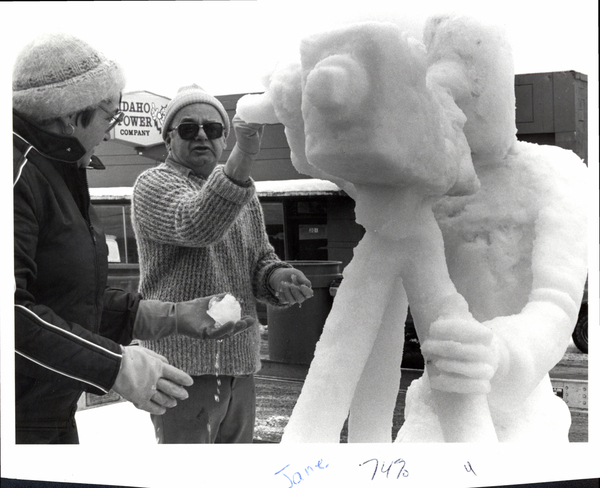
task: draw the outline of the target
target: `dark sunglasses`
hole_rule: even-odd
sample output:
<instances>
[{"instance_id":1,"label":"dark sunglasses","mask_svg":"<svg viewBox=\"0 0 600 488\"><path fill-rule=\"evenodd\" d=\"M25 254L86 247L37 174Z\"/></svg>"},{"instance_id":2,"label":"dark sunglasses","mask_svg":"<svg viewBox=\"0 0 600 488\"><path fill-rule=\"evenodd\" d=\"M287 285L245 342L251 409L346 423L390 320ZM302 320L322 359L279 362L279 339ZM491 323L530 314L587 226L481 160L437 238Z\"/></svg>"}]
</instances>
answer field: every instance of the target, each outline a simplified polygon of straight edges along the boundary
<instances>
[{"instance_id":1,"label":"dark sunglasses","mask_svg":"<svg viewBox=\"0 0 600 488\"><path fill-rule=\"evenodd\" d=\"M176 129L182 140L193 140L199 133L200 129L203 129L208 139L213 140L222 137L223 133L223 124L216 122L210 122L203 124L199 124L192 122L184 122L169 130L172 131Z\"/></svg>"}]
</instances>

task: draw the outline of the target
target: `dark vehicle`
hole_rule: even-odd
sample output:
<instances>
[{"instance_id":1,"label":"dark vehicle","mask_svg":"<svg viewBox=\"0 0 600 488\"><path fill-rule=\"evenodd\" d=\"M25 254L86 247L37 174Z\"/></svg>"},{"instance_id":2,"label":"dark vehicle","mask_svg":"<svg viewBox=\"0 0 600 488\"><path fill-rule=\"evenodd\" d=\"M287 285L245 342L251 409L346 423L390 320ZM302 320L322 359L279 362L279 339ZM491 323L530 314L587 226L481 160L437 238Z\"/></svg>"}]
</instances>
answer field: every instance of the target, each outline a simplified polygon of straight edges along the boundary
<instances>
[{"instance_id":1,"label":"dark vehicle","mask_svg":"<svg viewBox=\"0 0 600 488\"><path fill-rule=\"evenodd\" d=\"M572 334L572 338L574 343L580 351L586 354L588 353L588 284L586 280L583 297L576 325Z\"/></svg>"}]
</instances>

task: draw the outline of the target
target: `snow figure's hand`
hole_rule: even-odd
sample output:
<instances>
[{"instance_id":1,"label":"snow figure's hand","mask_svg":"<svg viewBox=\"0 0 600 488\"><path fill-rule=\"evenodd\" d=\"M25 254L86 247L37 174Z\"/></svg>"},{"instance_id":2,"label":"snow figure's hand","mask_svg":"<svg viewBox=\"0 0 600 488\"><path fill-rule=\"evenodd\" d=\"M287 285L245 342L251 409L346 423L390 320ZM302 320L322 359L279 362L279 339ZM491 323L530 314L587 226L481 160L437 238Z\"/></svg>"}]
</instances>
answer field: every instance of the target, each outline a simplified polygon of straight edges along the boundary
<instances>
[{"instance_id":1,"label":"snow figure's hand","mask_svg":"<svg viewBox=\"0 0 600 488\"><path fill-rule=\"evenodd\" d=\"M273 289L281 304L287 304L292 305L296 303L301 304L307 299L313 297L313 292L311 283L301 271L293 268L277 268L271 274L269 280L269 286Z\"/></svg>"},{"instance_id":2,"label":"snow figure's hand","mask_svg":"<svg viewBox=\"0 0 600 488\"><path fill-rule=\"evenodd\" d=\"M546 301L530 301L518 315L496 317L484 323L490 328L498 339L498 347L500 359L498 369L492 381L492 391L488 398L491 405L497 408L508 408L525 400L549 372L563 357L570 341L575 319L575 311L567 313L572 307L568 305L573 300L567 300L565 294L555 293L549 295ZM533 291L532 296L541 295L540 291ZM549 300L554 297L554 304ZM562 297L564 301L558 299Z\"/></svg>"},{"instance_id":3,"label":"snow figure's hand","mask_svg":"<svg viewBox=\"0 0 600 488\"><path fill-rule=\"evenodd\" d=\"M421 349L427 365L431 387L437 390L456 393L480 393L487 394L491 390L490 381L498 368L498 353L493 334L488 328L473 320L449 319L441 319L431 325L428 338L423 342Z\"/></svg>"},{"instance_id":4,"label":"snow figure's hand","mask_svg":"<svg viewBox=\"0 0 600 488\"><path fill-rule=\"evenodd\" d=\"M264 124L247 123L236 114L232 121L234 130L236 137L236 146L244 153L251 156L256 156L260 150L261 141L264 130Z\"/></svg>"}]
</instances>

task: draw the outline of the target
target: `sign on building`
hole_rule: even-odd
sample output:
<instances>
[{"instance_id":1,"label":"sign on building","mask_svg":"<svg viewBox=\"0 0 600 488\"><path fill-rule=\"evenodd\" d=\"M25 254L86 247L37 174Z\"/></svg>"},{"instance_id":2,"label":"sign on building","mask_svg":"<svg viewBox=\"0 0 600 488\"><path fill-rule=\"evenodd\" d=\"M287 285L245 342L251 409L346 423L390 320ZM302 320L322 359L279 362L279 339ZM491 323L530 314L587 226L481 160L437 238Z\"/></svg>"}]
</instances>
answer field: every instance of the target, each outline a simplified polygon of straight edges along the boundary
<instances>
[{"instance_id":1,"label":"sign on building","mask_svg":"<svg viewBox=\"0 0 600 488\"><path fill-rule=\"evenodd\" d=\"M138 147L146 147L163 143L161 134L166 108L170 99L147 91L137 91L123 94L119 109L124 112L125 116L122 122L117 125L113 130L111 137L115 140Z\"/></svg>"}]
</instances>

